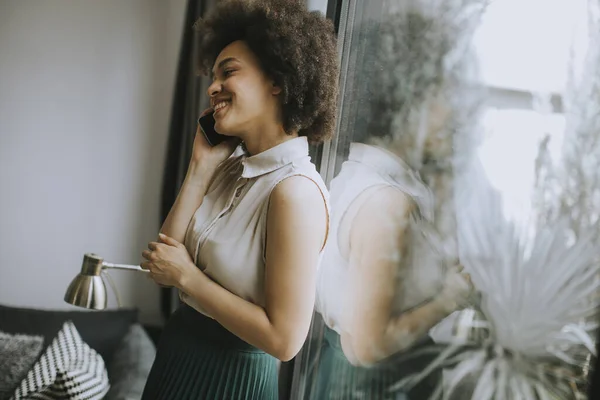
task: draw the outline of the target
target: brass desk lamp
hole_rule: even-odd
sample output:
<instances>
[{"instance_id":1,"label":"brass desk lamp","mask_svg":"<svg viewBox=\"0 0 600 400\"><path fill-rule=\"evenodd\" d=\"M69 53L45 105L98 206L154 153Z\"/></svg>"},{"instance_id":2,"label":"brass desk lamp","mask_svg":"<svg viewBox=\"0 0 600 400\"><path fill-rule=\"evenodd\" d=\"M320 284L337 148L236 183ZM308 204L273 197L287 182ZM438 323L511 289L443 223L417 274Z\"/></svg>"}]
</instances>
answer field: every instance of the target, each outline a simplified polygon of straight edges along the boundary
<instances>
[{"instance_id":1,"label":"brass desk lamp","mask_svg":"<svg viewBox=\"0 0 600 400\"><path fill-rule=\"evenodd\" d=\"M90 309L101 310L105 309L107 305L107 293L105 284L102 278L104 275L109 282L115 295L119 307L121 307L121 301L115 285L106 269L116 269L129 270L141 272L148 272L139 266L133 265L117 264L104 262L103 258L92 253L89 253L84 255L81 271L71 282L65 294L64 299L69 304Z\"/></svg>"}]
</instances>

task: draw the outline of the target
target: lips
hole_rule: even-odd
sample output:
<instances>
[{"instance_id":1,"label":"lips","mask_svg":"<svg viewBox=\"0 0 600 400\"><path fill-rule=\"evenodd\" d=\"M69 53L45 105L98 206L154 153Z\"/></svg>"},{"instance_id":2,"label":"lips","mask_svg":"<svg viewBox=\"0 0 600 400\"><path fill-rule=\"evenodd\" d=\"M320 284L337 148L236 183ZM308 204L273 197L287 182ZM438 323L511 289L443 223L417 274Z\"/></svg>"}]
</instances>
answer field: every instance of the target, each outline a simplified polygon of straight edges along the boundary
<instances>
[{"instance_id":1,"label":"lips","mask_svg":"<svg viewBox=\"0 0 600 400\"><path fill-rule=\"evenodd\" d=\"M221 111L229 105L229 101L217 101L213 107L213 115L216 114Z\"/></svg>"},{"instance_id":2,"label":"lips","mask_svg":"<svg viewBox=\"0 0 600 400\"><path fill-rule=\"evenodd\" d=\"M215 97L211 97L210 100L210 104L213 108L218 104L222 102L227 102L231 101L231 97L229 96L217 96Z\"/></svg>"}]
</instances>

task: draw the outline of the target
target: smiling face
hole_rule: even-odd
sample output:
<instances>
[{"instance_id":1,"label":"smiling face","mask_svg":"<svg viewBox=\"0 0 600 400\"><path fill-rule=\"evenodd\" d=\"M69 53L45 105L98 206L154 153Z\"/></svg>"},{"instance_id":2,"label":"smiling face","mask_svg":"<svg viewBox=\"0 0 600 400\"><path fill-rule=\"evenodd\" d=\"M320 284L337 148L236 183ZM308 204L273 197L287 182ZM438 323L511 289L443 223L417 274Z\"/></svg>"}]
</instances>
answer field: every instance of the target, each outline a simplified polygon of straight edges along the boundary
<instances>
[{"instance_id":1,"label":"smiling face","mask_svg":"<svg viewBox=\"0 0 600 400\"><path fill-rule=\"evenodd\" d=\"M265 75L256 56L244 41L235 41L223 49L216 60L213 69L213 81L207 90L211 100L211 106L214 110L215 130L224 135L235 136L245 139L250 132L258 132L268 124L280 123L280 104L277 96L280 92L271 79Z\"/></svg>"}]
</instances>

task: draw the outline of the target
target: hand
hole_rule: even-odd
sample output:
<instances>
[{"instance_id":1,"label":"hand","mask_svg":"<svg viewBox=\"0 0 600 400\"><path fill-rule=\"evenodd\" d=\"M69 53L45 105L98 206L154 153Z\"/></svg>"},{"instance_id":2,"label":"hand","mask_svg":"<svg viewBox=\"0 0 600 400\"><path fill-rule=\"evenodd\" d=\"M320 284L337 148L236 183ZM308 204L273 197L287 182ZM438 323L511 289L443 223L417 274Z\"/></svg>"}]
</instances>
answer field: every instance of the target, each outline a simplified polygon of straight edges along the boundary
<instances>
[{"instance_id":1,"label":"hand","mask_svg":"<svg viewBox=\"0 0 600 400\"><path fill-rule=\"evenodd\" d=\"M349 362L354 366L361 366L360 361L356 356L353 349L351 336L347 331L343 331L340 336L340 344L344 355Z\"/></svg>"},{"instance_id":2,"label":"hand","mask_svg":"<svg viewBox=\"0 0 600 400\"><path fill-rule=\"evenodd\" d=\"M444 286L438 298L442 303L448 307L448 311L452 312L458 310L465 308L469 305L469 301L474 292L474 288L469 274L463 272L463 265L455 265L448 270L445 277Z\"/></svg>"},{"instance_id":3,"label":"hand","mask_svg":"<svg viewBox=\"0 0 600 400\"><path fill-rule=\"evenodd\" d=\"M150 242L147 250L142 251L142 256L147 260L141 263L142 268L149 271L150 277L158 284L162 286L181 288L185 281L195 274L201 273L194 263L185 246L174 239L159 233L159 242Z\"/></svg>"},{"instance_id":4,"label":"hand","mask_svg":"<svg viewBox=\"0 0 600 400\"><path fill-rule=\"evenodd\" d=\"M192 161L200 164L207 170L214 170L217 166L231 155L240 143L240 138L233 137L213 147L207 141L199 124L198 125L193 144L192 157ZM208 108L201 113L200 118L213 112L213 108Z\"/></svg>"}]
</instances>

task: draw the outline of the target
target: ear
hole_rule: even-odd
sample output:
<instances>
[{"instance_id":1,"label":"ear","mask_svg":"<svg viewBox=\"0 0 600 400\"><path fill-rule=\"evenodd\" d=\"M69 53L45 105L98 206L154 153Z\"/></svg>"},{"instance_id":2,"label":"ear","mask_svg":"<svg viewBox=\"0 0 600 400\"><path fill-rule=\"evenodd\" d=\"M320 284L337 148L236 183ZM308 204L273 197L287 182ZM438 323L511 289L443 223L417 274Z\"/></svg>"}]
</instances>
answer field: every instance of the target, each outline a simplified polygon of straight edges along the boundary
<instances>
[{"instance_id":1,"label":"ear","mask_svg":"<svg viewBox=\"0 0 600 400\"><path fill-rule=\"evenodd\" d=\"M272 82L272 94L276 96L280 94L282 91L281 87L275 84L275 82Z\"/></svg>"}]
</instances>

